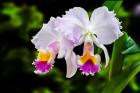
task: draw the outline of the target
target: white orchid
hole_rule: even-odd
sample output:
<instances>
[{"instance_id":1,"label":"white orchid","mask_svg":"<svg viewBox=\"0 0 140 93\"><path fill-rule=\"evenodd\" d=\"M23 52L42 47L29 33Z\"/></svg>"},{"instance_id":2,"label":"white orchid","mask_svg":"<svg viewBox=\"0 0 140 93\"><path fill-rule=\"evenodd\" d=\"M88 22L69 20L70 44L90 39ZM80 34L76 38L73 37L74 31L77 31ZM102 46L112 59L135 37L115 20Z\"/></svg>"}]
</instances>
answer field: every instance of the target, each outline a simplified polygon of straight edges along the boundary
<instances>
[{"instance_id":1,"label":"white orchid","mask_svg":"<svg viewBox=\"0 0 140 93\"><path fill-rule=\"evenodd\" d=\"M42 28L39 32L35 37L33 37L32 41L39 52L38 57L33 64L34 64L36 69L35 72L38 73L48 73L48 72L52 67L54 63L54 59L57 53L59 58L65 57L67 65L67 73L66 77L70 78L71 77L76 73L78 67L79 67L83 74L90 75L88 74L94 75L95 73L100 71L100 62L101 60L100 55L96 54L94 56L94 44L103 50L105 55L106 61L106 66L105 64L106 68L109 62L109 56L106 47L103 45L107 45L112 43L121 36L124 34L120 31L121 28L120 23L113 12L111 12L104 6L105 7L100 7L94 10L90 18L90 20L88 14L83 8L77 7L73 8L66 12L66 15L61 16L63 17L51 18L50 21L46 24L44 24ZM84 43L83 54L82 56L76 56L73 50L74 47L79 45L81 44Z\"/></svg>"},{"instance_id":2,"label":"white orchid","mask_svg":"<svg viewBox=\"0 0 140 93\"><path fill-rule=\"evenodd\" d=\"M89 74L93 75L100 70L100 56L96 54L95 56L92 47L93 49L93 43L95 44L104 51L106 62L105 68L106 66L107 68L109 61L109 56L106 47L103 45L107 45L112 43L121 36L124 34L120 31L121 27L120 24L121 24L115 16L114 12L110 11L109 11L107 7L103 6L104 7L100 7L94 10L90 18L90 20L88 14L83 8L77 7L73 8L66 12L66 15L63 15L63 17L58 19L55 23L56 24L57 24L56 30L61 31L67 39L73 42L77 45L79 45L84 42L84 51L83 56L80 57L78 63L80 70L82 70L83 74L89 75L87 74Z\"/></svg>"},{"instance_id":3,"label":"white orchid","mask_svg":"<svg viewBox=\"0 0 140 93\"><path fill-rule=\"evenodd\" d=\"M50 21L46 24L43 24L43 26L39 32L35 35L31 41L32 41L32 42L35 46L38 51L39 51L37 59L33 62L33 66L34 64L36 69L35 72L36 73L45 73L45 74L49 72L49 71L52 67L54 63L54 60L57 54L58 54L58 58L60 58L65 57L67 65L67 72L66 77L72 77L75 73L77 69L77 65L76 63L77 59L75 54L72 50L74 46L74 45L69 39L68 41L65 37L64 38L60 32L55 30L55 26L54 22L58 19L52 17L51 19L50 17Z\"/></svg>"}]
</instances>

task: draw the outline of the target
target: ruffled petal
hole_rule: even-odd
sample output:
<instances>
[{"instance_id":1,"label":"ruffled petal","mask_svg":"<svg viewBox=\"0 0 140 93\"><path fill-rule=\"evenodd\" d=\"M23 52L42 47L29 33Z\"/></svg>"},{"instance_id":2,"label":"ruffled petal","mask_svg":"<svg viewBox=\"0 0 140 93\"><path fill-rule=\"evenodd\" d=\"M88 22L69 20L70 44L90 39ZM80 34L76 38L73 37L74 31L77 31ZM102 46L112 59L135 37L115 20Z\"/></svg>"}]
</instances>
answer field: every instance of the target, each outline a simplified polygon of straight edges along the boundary
<instances>
[{"instance_id":1,"label":"ruffled petal","mask_svg":"<svg viewBox=\"0 0 140 93\"><path fill-rule=\"evenodd\" d=\"M100 71L100 60L101 62L100 56L96 54L95 56L94 54L94 50L93 41L90 40L90 38L86 38L85 43L84 41L83 55L80 57L78 57L79 61L78 60L78 65L83 74L87 75L91 74L89 75L94 75L96 73Z\"/></svg>"},{"instance_id":2,"label":"ruffled petal","mask_svg":"<svg viewBox=\"0 0 140 93\"><path fill-rule=\"evenodd\" d=\"M84 9L79 7L74 7L76 8L71 9L65 13L67 14L62 16L64 17L60 18L56 18L58 19L55 23L56 27L57 25L56 30L57 30L61 31L67 39L72 41L74 43L78 45L79 41L81 43L82 40L81 40L83 36L84 33L87 33L85 32L88 26L89 22L88 14L87 13Z\"/></svg>"},{"instance_id":3,"label":"ruffled petal","mask_svg":"<svg viewBox=\"0 0 140 93\"><path fill-rule=\"evenodd\" d=\"M35 67L35 71L33 71L37 74L46 74L52 69L54 62L55 57L56 55L53 50L47 50L49 51L44 50L40 50L38 54L37 59L32 63Z\"/></svg>"},{"instance_id":4,"label":"ruffled petal","mask_svg":"<svg viewBox=\"0 0 140 93\"><path fill-rule=\"evenodd\" d=\"M35 61L31 64L35 65L35 69L37 70L33 71L37 74L46 74L52 69L53 65L53 64L47 62L41 61Z\"/></svg>"},{"instance_id":5,"label":"ruffled petal","mask_svg":"<svg viewBox=\"0 0 140 93\"><path fill-rule=\"evenodd\" d=\"M70 78L75 75L75 74L77 70L77 58L76 54L72 51L70 49L69 53L68 51L65 57L67 67L67 71L66 76L68 78Z\"/></svg>"},{"instance_id":6,"label":"ruffled petal","mask_svg":"<svg viewBox=\"0 0 140 93\"><path fill-rule=\"evenodd\" d=\"M85 64L81 65L79 65L80 69L82 72L82 74L88 75L92 75L92 76L96 73L100 71L100 64L95 64L90 60L88 60Z\"/></svg>"},{"instance_id":7,"label":"ruffled petal","mask_svg":"<svg viewBox=\"0 0 140 93\"><path fill-rule=\"evenodd\" d=\"M78 61L78 65L83 74L87 75L91 74L89 75L94 75L96 73L100 71L100 62L101 60L99 55L98 54L94 55L85 54L82 56L78 58L81 60Z\"/></svg>"},{"instance_id":8,"label":"ruffled petal","mask_svg":"<svg viewBox=\"0 0 140 93\"><path fill-rule=\"evenodd\" d=\"M82 27L78 25L73 22L75 20L70 19L66 19L62 18L61 19L59 18L56 22L55 20L56 29L55 27L56 30L61 32L65 38L66 38L75 44L78 44L80 41L83 34L83 28Z\"/></svg>"},{"instance_id":9,"label":"ruffled petal","mask_svg":"<svg viewBox=\"0 0 140 93\"><path fill-rule=\"evenodd\" d=\"M93 37L93 41L97 46L103 50L105 55L106 63L105 67L107 67L109 63L109 55L107 50L105 46L99 42L97 38L94 36Z\"/></svg>"},{"instance_id":10,"label":"ruffled petal","mask_svg":"<svg viewBox=\"0 0 140 93\"><path fill-rule=\"evenodd\" d=\"M62 17L69 18L77 19L77 21L78 21L84 26L88 26L89 24L89 18L87 13L83 8L79 7L75 7L73 8L68 11L66 11L66 15L65 15Z\"/></svg>"},{"instance_id":11,"label":"ruffled petal","mask_svg":"<svg viewBox=\"0 0 140 93\"><path fill-rule=\"evenodd\" d=\"M57 31L54 30L55 26L54 28L54 24L55 18L51 18L49 22L47 24L43 24L43 26L39 32L34 36L32 40L31 40L33 44L34 44L37 49L46 49L49 44L53 42L58 40L59 39L59 35Z\"/></svg>"},{"instance_id":12,"label":"ruffled petal","mask_svg":"<svg viewBox=\"0 0 140 93\"><path fill-rule=\"evenodd\" d=\"M90 23L91 21L91 29L93 32L93 33L97 35L98 40L101 44L105 44L105 45L113 43L113 42L121 36L124 34L120 31L121 27L121 24L117 18L116 18L114 13L111 11L109 11L107 7L103 6L104 7L100 7L94 10L91 16Z\"/></svg>"}]
</instances>

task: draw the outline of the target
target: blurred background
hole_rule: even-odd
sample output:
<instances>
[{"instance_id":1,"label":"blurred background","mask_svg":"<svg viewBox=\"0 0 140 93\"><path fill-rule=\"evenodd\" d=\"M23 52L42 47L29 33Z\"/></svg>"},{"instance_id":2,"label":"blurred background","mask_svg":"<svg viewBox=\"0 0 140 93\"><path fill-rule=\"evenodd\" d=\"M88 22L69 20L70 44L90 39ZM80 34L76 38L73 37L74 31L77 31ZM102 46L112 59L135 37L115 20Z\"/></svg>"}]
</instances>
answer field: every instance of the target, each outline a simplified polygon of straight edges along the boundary
<instances>
[{"instance_id":1,"label":"blurred background","mask_svg":"<svg viewBox=\"0 0 140 93\"><path fill-rule=\"evenodd\" d=\"M65 11L77 6L82 7L90 13L96 8L101 7L106 0L0 0L0 93L8 93L12 92L17 93L100 93L105 84L104 80L108 80L106 76L108 73L105 69L100 72L93 77L91 76L83 76L79 70L73 78L67 79L65 76L66 70L65 59L57 59L54 68L46 75L38 75L34 74L34 68L32 63L36 57L36 50L34 46L30 41L32 37L39 31L43 23L47 23L51 16L55 17L65 14ZM123 31L126 31L140 46L140 33L139 35L140 27L140 2L133 0L124 0L121 7L121 9L116 16L122 21ZM140 72L127 86L121 93L140 93ZM78 46L74 50L76 54L82 55L82 46ZM112 51L112 45L106 46L109 50L110 56ZM97 83L100 86L96 86Z\"/></svg>"}]
</instances>

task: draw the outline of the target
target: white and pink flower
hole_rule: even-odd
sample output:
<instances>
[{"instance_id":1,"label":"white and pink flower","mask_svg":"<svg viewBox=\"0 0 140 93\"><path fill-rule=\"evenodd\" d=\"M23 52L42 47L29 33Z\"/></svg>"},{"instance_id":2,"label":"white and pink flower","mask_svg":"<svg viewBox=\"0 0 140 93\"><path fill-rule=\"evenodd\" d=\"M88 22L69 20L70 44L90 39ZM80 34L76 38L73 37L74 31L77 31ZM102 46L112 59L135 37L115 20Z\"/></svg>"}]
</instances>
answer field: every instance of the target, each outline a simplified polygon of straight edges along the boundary
<instances>
[{"instance_id":1,"label":"white and pink flower","mask_svg":"<svg viewBox=\"0 0 140 93\"><path fill-rule=\"evenodd\" d=\"M67 65L67 72L66 77L71 77L76 73L77 67L77 63L76 65L77 59L77 58L74 52L72 51L74 46L72 42L63 36L60 32L55 30L55 24L54 24L57 19L52 17L51 19L50 17L50 21L46 24L43 24L43 26L39 32L34 36L32 40L31 40L33 44L34 44L36 48L39 52L38 56L40 56L40 54L42 54L42 49L44 54L42 55L41 56L43 58L37 58L38 59L33 62L33 66L34 64L36 69L35 72L36 73L48 73L49 71L52 67L55 61L54 60L57 54L58 54L57 58L61 58L65 57ZM45 57L48 60L43 61L41 60ZM49 58L48 55L51 55Z\"/></svg>"},{"instance_id":2,"label":"white and pink flower","mask_svg":"<svg viewBox=\"0 0 140 93\"><path fill-rule=\"evenodd\" d=\"M66 12L66 14L61 17L53 18L52 17L48 23L43 25L42 29L39 32L32 40L32 41L35 45L35 46L38 50L42 49L49 53L50 49L53 56L53 58L49 57L51 58L46 63L41 63L40 60L35 62L34 63L37 72L48 72L52 66L53 65L55 56L58 54L58 58L60 58L65 57L67 66L67 73L66 77L71 78L76 72L79 67L83 74L89 75L89 74L93 75L98 72L100 71L100 62L101 60L100 55L96 54L94 56L94 44L98 47L102 49L104 52L106 61L106 65L105 65L107 68L109 61L109 56L106 47L103 45L107 45L112 43L121 36L124 34L120 31L121 27L120 23L121 24L115 16L114 12L110 11L109 11L107 7L103 6L98 8L94 10L90 18L89 18L88 14L84 9L79 7L75 7ZM76 56L73 50L74 47L79 45L81 44L84 43L84 48L83 55L81 56ZM53 42L53 46L49 46L52 44ZM47 64L51 63L51 65Z\"/></svg>"}]
</instances>

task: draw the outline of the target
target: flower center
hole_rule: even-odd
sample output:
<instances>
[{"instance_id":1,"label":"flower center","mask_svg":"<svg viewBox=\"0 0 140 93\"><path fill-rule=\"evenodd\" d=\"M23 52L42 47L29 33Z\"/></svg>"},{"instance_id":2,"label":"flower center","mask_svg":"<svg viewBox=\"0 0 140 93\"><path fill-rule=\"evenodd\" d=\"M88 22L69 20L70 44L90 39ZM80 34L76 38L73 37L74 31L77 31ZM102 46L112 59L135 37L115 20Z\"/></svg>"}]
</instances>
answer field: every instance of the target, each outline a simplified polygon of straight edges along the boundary
<instances>
[{"instance_id":1,"label":"flower center","mask_svg":"<svg viewBox=\"0 0 140 93\"><path fill-rule=\"evenodd\" d=\"M85 35L85 41L88 42L86 41L90 42L93 42L93 39L94 33L90 31L87 31Z\"/></svg>"},{"instance_id":2,"label":"flower center","mask_svg":"<svg viewBox=\"0 0 140 93\"><path fill-rule=\"evenodd\" d=\"M96 64L96 57L95 57L88 53L86 53L80 58L80 62L83 64L84 64L90 60L91 62L92 60L92 63Z\"/></svg>"},{"instance_id":3,"label":"flower center","mask_svg":"<svg viewBox=\"0 0 140 93\"><path fill-rule=\"evenodd\" d=\"M37 58L37 60L44 62L48 62L52 57L52 53L48 51L48 52L43 51L39 51Z\"/></svg>"},{"instance_id":4,"label":"flower center","mask_svg":"<svg viewBox=\"0 0 140 93\"><path fill-rule=\"evenodd\" d=\"M87 36L90 36L92 38L94 34L93 32L89 31L87 32Z\"/></svg>"},{"instance_id":5,"label":"flower center","mask_svg":"<svg viewBox=\"0 0 140 93\"><path fill-rule=\"evenodd\" d=\"M96 64L96 57L95 57L92 55L90 54L94 51L92 51L92 47L91 43L87 42L84 44L84 53L82 57L81 56L80 61L83 65L84 64L90 60L95 64Z\"/></svg>"}]
</instances>

